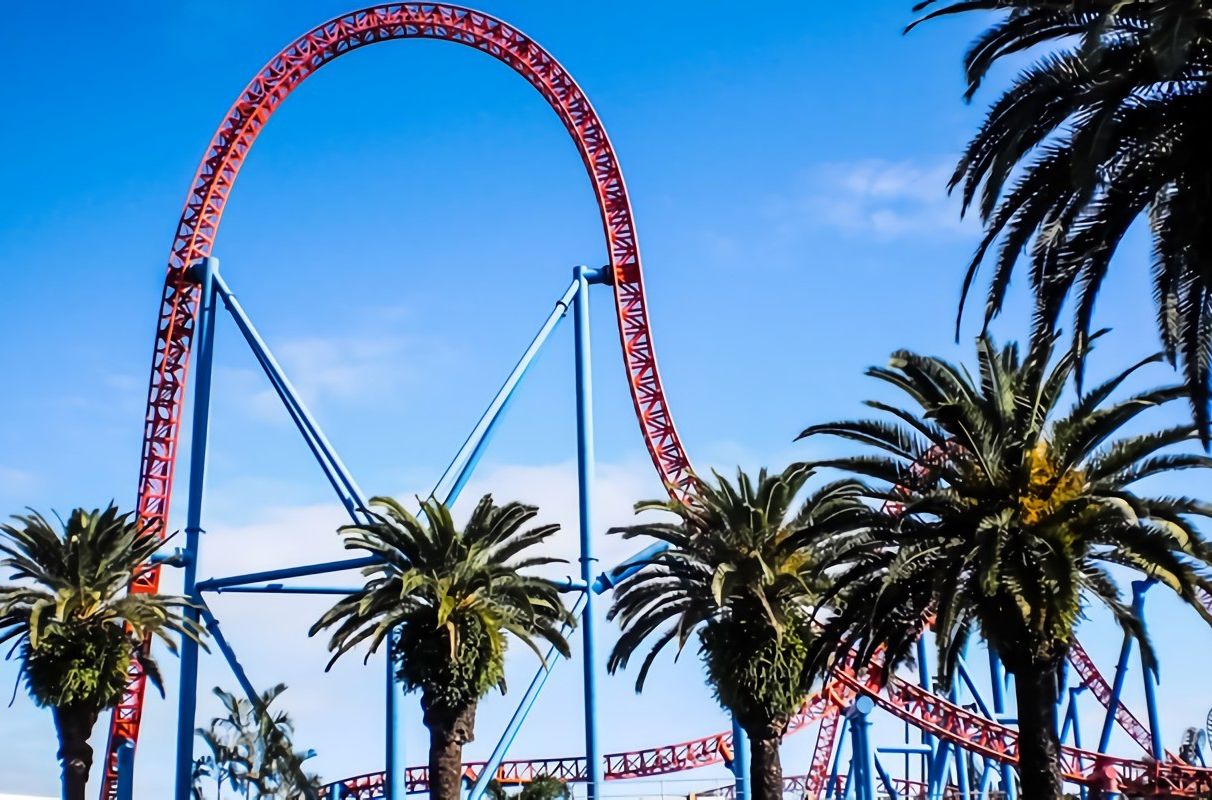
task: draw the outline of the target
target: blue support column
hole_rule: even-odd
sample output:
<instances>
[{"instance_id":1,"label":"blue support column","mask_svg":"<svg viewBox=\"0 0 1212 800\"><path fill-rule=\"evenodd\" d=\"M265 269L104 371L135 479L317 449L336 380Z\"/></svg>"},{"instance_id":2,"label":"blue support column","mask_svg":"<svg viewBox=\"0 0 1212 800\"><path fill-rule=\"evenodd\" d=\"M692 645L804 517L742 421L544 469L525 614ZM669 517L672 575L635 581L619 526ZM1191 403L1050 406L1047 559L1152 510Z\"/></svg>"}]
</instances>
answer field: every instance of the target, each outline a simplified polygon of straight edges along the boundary
<instances>
[{"instance_id":1,"label":"blue support column","mask_svg":"<svg viewBox=\"0 0 1212 800\"><path fill-rule=\"evenodd\" d=\"M406 742L402 724L403 716L403 704L405 696L395 676L395 667L398 630L389 634L386 655L386 735L385 739L386 755L386 800L404 800L407 793L407 775Z\"/></svg>"},{"instance_id":2,"label":"blue support column","mask_svg":"<svg viewBox=\"0 0 1212 800\"><path fill-rule=\"evenodd\" d=\"M207 454L210 394L212 377L216 295L214 283L218 267L218 259L207 257L191 268L199 287L199 308L194 341L195 384L192 421L187 520L185 534L183 581L183 594L188 597L195 595ZM181 647L176 750L175 800L191 800L198 671L198 644L187 637L182 637ZM198 610L190 608L184 614L195 622L199 619Z\"/></svg>"},{"instance_id":3,"label":"blue support column","mask_svg":"<svg viewBox=\"0 0 1212 800\"><path fill-rule=\"evenodd\" d=\"M919 686L928 692L933 692L933 688L927 648L924 635L918 637L916 644L916 652ZM921 735L922 741L933 750L936 746L935 737L923 731ZM931 759L927 759L928 764Z\"/></svg>"},{"instance_id":4,"label":"blue support column","mask_svg":"<svg viewBox=\"0 0 1212 800\"><path fill-rule=\"evenodd\" d=\"M996 652L990 647L988 654L990 677L995 719L1002 723L1007 715L1005 688L1006 690L1006 677L1004 667ZM999 766L1001 788L1006 800L1014 800L1016 791L1013 767L1007 763Z\"/></svg>"},{"instance_id":5,"label":"blue support column","mask_svg":"<svg viewBox=\"0 0 1212 800\"><path fill-rule=\"evenodd\" d=\"M581 580L588 586L592 584L597 561L593 554L592 492L594 480L594 450L589 285L603 281L604 270L577 266L573 272L578 287L575 296L575 359L578 451L578 473ZM586 600L581 623L583 646L583 687L588 800L600 800L602 783L604 779L602 757L599 745L597 710L597 681L598 661L596 645L595 592L586 592Z\"/></svg>"},{"instance_id":6,"label":"blue support column","mask_svg":"<svg viewBox=\"0 0 1212 800\"><path fill-rule=\"evenodd\" d=\"M940 741L936 745L934 757L930 760L927 787L928 800L943 800L949 780L951 768L951 762L954 746L945 741Z\"/></svg>"},{"instance_id":7,"label":"blue support column","mask_svg":"<svg viewBox=\"0 0 1212 800\"><path fill-rule=\"evenodd\" d=\"M122 742L117 751L117 777L116 800L133 800L134 744L128 740Z\"/></svg>"},{"instance_id":8,"label":"blue support column","mask_svg":"<svg viewBox=\"0 0 1212 800\"><path fill-rule=\"evenodd\" d=\"M746 734L734 715L732 722L733 759L731 768L735 778L735 800L749 800L749 745Z\"/></svg>"},{"instance_id":9,"label":"blue support column","mask_svg":"<svg viewBox=\"0 0 1212 800\"><path fill-rule=\"evenodd\" d=\"M1119 707L1132 649L1132 637L1125 633L1113 680L1111 699L1108 704L1098 747L1098 753L1106 753L1109 746L1112 733L1115 723L1115 712Z\"/></svg>"},{"instance_id":10,"label":"blue support column","mask_svg":"<svg viewBox=\"0 0 1212 800\"><path fill-rule=\"evenodd\" d=\"M1150 666L1144 663L1145 654L1143 648L1141 653L1142 671L1150 729L1153 758L1160 764L1165 756L1156 692L1159 678L1157 664ZM1156 581L1152 579L1133 581L1133 607L1134 613L1147 635L1148 626L1145 617L1145 610L1144 606L1146 593Z\"/></svg>"},{"instance_id":11,"label":"blue support column","mask_svg":"<svg viewBox=\"0 0 1212 800\"><path fill-rule=\"evenodd\" d=\"M874 701L866 696L861 696L844 712L851 730L851 744L852 757L849 781L855 789L856 800L877 800L876 787L876 770L874 758L874 751L871 745L869 734L871 723L869 715L874 708Z\"/></svg>"},{"instance_id":12,"label":"blue support column","mask_svg":"<svg viewBox=\"0 0 1212 800\"><path fill-rule=\"evenodd\" d=\"M841 768L843 751L845 747L849 731L849 725L842 725L839 730L832 763L827 784L825 791L825 796L826 800L831 800L838 792L836 791Z\"/></svg>"}]
</instances>

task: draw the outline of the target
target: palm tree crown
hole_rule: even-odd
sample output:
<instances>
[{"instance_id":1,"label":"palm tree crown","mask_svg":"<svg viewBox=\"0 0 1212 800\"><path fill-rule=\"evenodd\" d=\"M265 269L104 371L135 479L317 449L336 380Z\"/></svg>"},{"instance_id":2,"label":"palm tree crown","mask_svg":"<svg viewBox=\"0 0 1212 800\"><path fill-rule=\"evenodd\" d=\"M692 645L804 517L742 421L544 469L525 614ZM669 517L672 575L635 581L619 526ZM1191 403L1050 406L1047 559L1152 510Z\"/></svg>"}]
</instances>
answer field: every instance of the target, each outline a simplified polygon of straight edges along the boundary
<instances>
[{"instance_id":1,"label":"palm tree crown","mask_svg":"<svg viewBox=\"0 0 1212 800\"><path fill-rule=\"evenodd\" d=\"M985 319L999 313L1019 253L1030 246L1030 278L1037 296L1040 325L1053 326L1065 298L1076 290L1074 333L1079 355L1087 342L1096 297L1122 236L1140 216L1147 215L1154 244L1153 275L1158 327L1168 360L1181 356L1200 431L1209 440L1209 350L1212 344L1212 231L1206 210L1212 206L1212 154L1206 145L1212 133L1212 0L965 0L927 1L916 8L934 7L925 19L975 10L997 10L1006 14L973 42L966 59L970 98L996 61L1047 44L1054 49L1036 59L997 100L957 166L951 186L962 186L964 206L977 203L987 230L965 277L965 297L981 262L993 262Z\"/></svg>"},{"instance_id":2,"label":"palm tree crown","mask_svg":"<svg viewBox=\"0 0 1212 800\"><path fill-rule=\"evenodd\" d=\"M796 464L773 476L763 470L755 481L739 470L736 485L717 475L715 483L697 481L691 502L651 501L638 504L637 511L662 510L676 515L676 521L651 521L619 529L626 538L649 536L670 545L641 571L619 583L610 616L624 629L607 662L610 672L624 667L644 641L654 639L637 673L636 690L641 689L656 656L673 642L680 653L696 630L709 681L720 703L734 714L754 744L754 784L760 796L781 795L777 747L791 714L799 707L809 686L804 682L805 655L811 637L810 614L821 590L818 556L835 536L858 527L869 512L857 499L861 486L853 481L834 482L811 493L797 509L793 501L813 472L804 465Z\"/></svg>"},{"instance_id":3,"label":"palm tree crown","mask_svg":"<svg viewBox=\"0 0 1212 800\"><path fill-rule=\"evenodd\" d=\"M60 737L60 757L64 762L64 778L72 797L82 796L93 754L86 741L100 711L117 704L125 688L131 663L137 661L152 684L161 688L160 672L148 646L150 638L160 639L172 653L177 651L177 635L200 639L203 631L181 612L191 604L185 598L156 594L127 594L127 586L151 567L149 557L163 544L162 539L112 505L103 510L75 509L58 528L37 512L14 517L16 524L0 524L0 568L11 568L14 585L0 586L0 645L13 641L9 656L17 652L30 695L41 706L53 708Z\"/></svg>"},{"instance_id":4,"label":"palm tree crown","mask_svg":"<svg viewBox=\"0 0 1212 800\"><path fill-rule=\"evenodd\" d=\"M823 672L832 660L854 654L857 664L882 658L890 668L909 658L925 624L933 618L941 678L949 683L966 642L977 630L1017 677L1023 764L1029 772L1032 744L1050 736L1051 754L1036 754L1044 762L1055 757L1055 726L1048 723L1055 698L1024 697L1024 691L1048 692L1045 685L1067 653L1087 602L1101 602L1149 653L1141 625L1124 602L1110 568L1124 565L1164 583L1207 618L1198 593L1212 588L1207 567L1212 552L1190 520L1212 515L1212 506L1192 498L1139 495L1132 487L1140 480L1182 469L1212 467L1209 456L1161 451L1195 437L1194 425L1184 424L1140 435L1123 435L1123 428L1138 415L1182 396L1181 387L1155 388L1112 403L1110 397L1144 361L1085 393L1064 413L1058 407L1078 357L1072 349L1053 361L1054 336L1037 338L1024 359L1013 344L998 350L985 335L977 341L979 378L945 361L902 351L894 354L890 366L867 371L909 396L908 408L870 402L894 420L859 420L810 427L802 436L835 435L866 445L872 452L820 462L875 482L869 496L896 509L870 530L847 538L829 565L840 607L828 619L811 655L812 671ZM1024 796L1052 797L1044 787L1032 796L1024 787Z\"/></svg>"},{"instance_id":5,"label":"palm tree crown","mask_svg":"<svg viewBox=\"0 0 1212 800\"><path fill-rule=\"evenodd\" d=\"M545 640L567 657L570 649L559 628L576 622L561 601L557 586L550 580L522 571L562 560L526 554L558 531L558 524L523 529L537 514L537 508L514 502L498 507L489 494L480 501L462 531L455 525L447 506L431 500L423 504L424 524L392 498L376 497L370 504L383 510L370 523L343 527L346 548L364 550L381 558L382 562L363 571L369 578L362 589L337 603L316 622L310 633L333 627L329 647L335 660L364 641L369 644L367 657L397 630L397 676L406 690L421 690L426 725L431 730L430 781L435 798L458 798L461 744L472 740L476 703L495 685L504 690L504 657L509 633L543 657L536 640Z\"/></svg>"}]
</instances>

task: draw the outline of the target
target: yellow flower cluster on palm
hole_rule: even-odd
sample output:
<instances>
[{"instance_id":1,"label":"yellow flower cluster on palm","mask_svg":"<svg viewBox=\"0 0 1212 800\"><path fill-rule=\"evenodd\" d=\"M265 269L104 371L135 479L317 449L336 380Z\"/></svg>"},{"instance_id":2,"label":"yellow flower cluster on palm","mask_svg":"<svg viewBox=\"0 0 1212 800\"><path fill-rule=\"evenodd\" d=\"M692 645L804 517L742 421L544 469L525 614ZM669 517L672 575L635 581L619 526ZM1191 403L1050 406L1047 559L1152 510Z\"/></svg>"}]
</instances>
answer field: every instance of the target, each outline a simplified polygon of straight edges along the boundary
<instances>
[{"instance_id":1,"label":"yellow flower cluster on palm","mask_svg":"<svg viewBox=\"0 0 1212 800\"><path fill-rule=\"evenodd\" d=\"M1042 439L1027 454L1028 480L1026 490L1019 499L1019 506L1023 524L1035 525L1065 504L1081 496L1086 484L1086 477L1083 471L1078 469L1069 469L1058 475L1058 468L1047 441Z\"/></svg>"}]
</instances>

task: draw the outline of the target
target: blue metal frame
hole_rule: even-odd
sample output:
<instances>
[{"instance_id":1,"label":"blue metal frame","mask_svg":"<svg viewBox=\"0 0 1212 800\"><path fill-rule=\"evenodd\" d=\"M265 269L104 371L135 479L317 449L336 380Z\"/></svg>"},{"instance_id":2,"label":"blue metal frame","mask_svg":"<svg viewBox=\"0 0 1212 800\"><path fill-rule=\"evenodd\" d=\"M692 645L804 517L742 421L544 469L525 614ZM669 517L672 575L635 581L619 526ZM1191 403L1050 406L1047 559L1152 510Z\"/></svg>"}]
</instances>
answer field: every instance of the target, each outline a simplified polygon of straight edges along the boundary
<instances>
[{"instance_id":1,"label":"blue metal frame","mask_svg":"<svg viewBox=\"0 0 1212 800\"><path fill-rule=\"evenodd\" d=\"M265 374L352 520L358 522L368 515L365 495L311 414L227 282L217 273L217 260L207 259L196 267L203 298L195 340L197 372L194 406L194 447L191 453L190 505L185 548L162 563L185 567L187 594L198 602L192 613L205 624L249 701L259 707L260 699L211 610L202 599L202 592L338 595L356 591L349 587L288 586L278 581L363 568L380 562L375 556L354 558L197 581L196 575L200 539L214 333L219 302L226 307ZM573 279L431 492L433 498L446 489L444 503L453 503L467 483L518 385L563 317L575 306L578 485L580 496L580 578L567 578L560 590L580 592L572 613L580 613L582 634L585 638L584 673L585 733L590 798L599 798L603 764L598 742L596 706L597 653L593 598L644 566L661 548L651 548L595 579L596 560L592 548L592 488L594 477L591 360L588 285L606 282L607 271L578 266ZM197 691L197 646L184 644L177 749L177 800L189 800L192 781L194 725ZM407 790L403 753L402 718L403 695L394 676L393 642L388 641L386 695L387 798L399 800ZM496 764L503 759L553 666L554 652L536 674L493 754ZM496 768L490 765L472 790L471 798L479 798Z\"/></svg>"}]
</instances>

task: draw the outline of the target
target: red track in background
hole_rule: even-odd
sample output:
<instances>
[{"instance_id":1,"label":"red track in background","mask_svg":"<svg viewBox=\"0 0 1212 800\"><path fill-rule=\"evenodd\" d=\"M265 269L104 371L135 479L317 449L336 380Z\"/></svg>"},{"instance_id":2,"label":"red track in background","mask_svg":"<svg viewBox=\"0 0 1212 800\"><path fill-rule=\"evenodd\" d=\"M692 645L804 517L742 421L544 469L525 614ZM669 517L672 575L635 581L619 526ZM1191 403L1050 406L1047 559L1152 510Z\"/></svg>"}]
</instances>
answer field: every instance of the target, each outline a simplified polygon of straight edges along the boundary
<instances>
[{"instance_id":1,"label":"red track in background","mask_svg":"<svg viewBox=\"0 0 1212 800\"><path fill-rule=\"evenodd\" d=\"M606 236L624 360L637 418L655 467L672 496L684 495L692 478L689 462L672 421L658 372L643 287L640 256L631 208L618 162L605 131L584 93L553 57L515 28L481 13L445 4L387 4L347 14L315 28L275 56L243 91L217 131L196 173L173 243L157 327L149 390L137 509L140 520L154 530L166 530L199 290L189 277L189 266L211 253L225 204L241 167L261 129L281 102L308 76L336 57L365 45L395 39L423 38L451 41L485 52L521 74L551 105L574 140L593 184ZM1010 762L1015 759L1016 733L903 682L894 681L891 691L878 697L887 710L938 736L972 751ZM731 733L724 733L691 742L607 756L607 777L621 778L668 773L721 762L731 753ZM116 794L116 746L123 740L137 742L146 679L134 668L126 692L111 721L102 797L111 800ZM1143 785L1172 786L1181 794L1208 783L1208 772L1180 765L1156 765L1111 758L1125 776ZM836 713L860 691L874 692L864 681L849 673L836 676L825 691L810 699L796 719L797 729L820 717L836 722ZM573 778L584 773L583 758L508 762L501 777L518 781L541 773ZM1105 704L1106 682L1081 650L1075 653L1081 677ZM1121 706L1115 716L1139 744L1147 747L1148 731ZM1076 781L1093 755L1065 750L1068 777ZM345 782L352 798L374 789L378 776L366 776ZM133 592L155 592L160 582L157 568L130 587ZM827 764L832 741L824 742L813 763ZM409 770L409 780L420 786L424 776Z\"/></svg>"},{"instance_id":2,"label":"red track in background","mask_svg":"<svg viewBox=\"0 0 1212 800\"><path fill-rule=\"evenodd\" d=\"M691 478L689 463L669 413L656 362L642 280L640 256L632 212L618 161L602 124L583 91L551 55L515 28L485 14L450 5L409 3L376 6L334 19L305 34L272 59L244 90L217 131L196 174L173 242L156 335L150 382L137 509L140 520L163 531L167 523L192 338L197 314L198 287L191 281L188 267L211 253L225 204L236 178L259 132L279 104L313 72L342 54L379 41L415 38L451 41L485 52L521 74L551 105L571 135L589 173L601 213L607 243L623 353L637 418L656 469L671 493L683 493ZM125 740L137 743L146 678L137 668L131 674L127 690L112 716L102 795L107 800L116 795L116 745ZM132 592L155 592L160 582L157 568L131 587Z\"/></svg>"}]
</instances>

